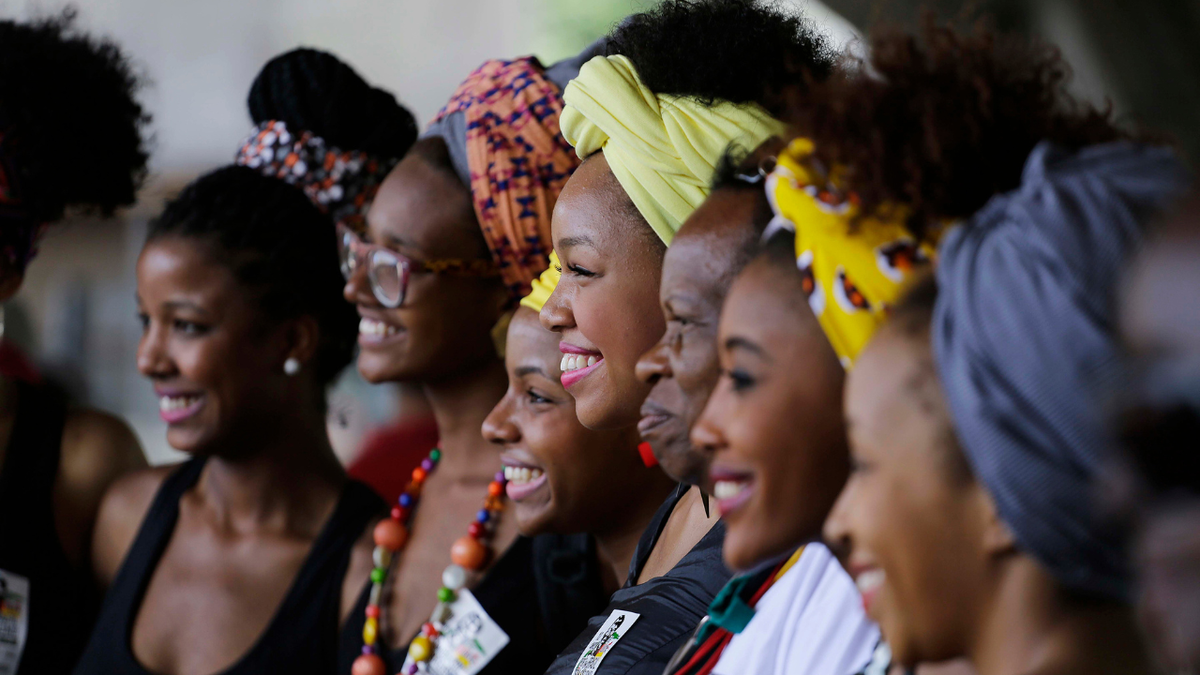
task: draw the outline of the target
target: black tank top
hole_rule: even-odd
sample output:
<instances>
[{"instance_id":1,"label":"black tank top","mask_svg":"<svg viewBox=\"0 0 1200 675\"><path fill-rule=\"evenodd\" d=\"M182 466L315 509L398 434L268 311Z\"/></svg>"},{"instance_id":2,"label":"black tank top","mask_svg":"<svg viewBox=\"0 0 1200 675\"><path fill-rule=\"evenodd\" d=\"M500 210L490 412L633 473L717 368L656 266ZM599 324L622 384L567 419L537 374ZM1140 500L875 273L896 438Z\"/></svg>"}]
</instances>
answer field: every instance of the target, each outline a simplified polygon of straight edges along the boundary
<instances>
[{"instance_id":1,"label":"black tank top","mask_svg":"<svg viewBox=\"0 0 1200 675\"><path fill-rule=\"evenodd\" d=\"M25 578L29 583L27 638L17 670L18 675L63 675L70 672L83 648L98 611L99 601L88 570L75 568L68 560L57 534L53 508L53 489L59 467L65 414L64 400L49 389L19 383L16 417L0 474L0 570Z\"/></svg>"},{"instance_id":2,"label":"black tank top","mask_svg":"<svg viewBox=\"0 0 1200 675\"><path fill-rule=\"evenodd\" d=\"M254 675L277 673L330 675L336 667L341 593L351 551L370 519L386 509L383 500L362 483L349 480L332 515L323 528L275 614L253 646L221 675ZM74 675L151 675L133 655L131 642L134 623L151 577L170 539L178 518L180 497L197 482L206 460L194 457L165 479L104 601L99 620Z\"/></svg>"}]
</instances>

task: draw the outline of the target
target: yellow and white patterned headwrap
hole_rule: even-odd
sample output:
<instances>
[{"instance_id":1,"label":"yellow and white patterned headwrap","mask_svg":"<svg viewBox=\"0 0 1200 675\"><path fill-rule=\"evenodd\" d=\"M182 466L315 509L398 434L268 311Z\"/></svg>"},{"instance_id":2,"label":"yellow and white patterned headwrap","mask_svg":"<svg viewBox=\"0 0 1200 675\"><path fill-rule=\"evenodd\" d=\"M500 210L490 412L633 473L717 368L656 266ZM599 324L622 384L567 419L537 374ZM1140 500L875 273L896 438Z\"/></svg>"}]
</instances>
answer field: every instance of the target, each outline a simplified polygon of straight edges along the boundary
<instances>
[{"instance_id":1,"label":"yellow and white patterned headwrap","mask_svg":"<svg viewBox=\"0 0 1200 675\"><path fill-rule=\"evenodd\" d=\"M813 155L813 144L807 139L794 139L777 158L777 165L767 179L766 192L777 217L772 226L795 230L797 265L803 275L808 302L844 367L848 369L887 316L888 310L917 271L930 266L936 254L935 243L916 241L905 225L908 213L902 205L886 205L870 216L860 215L856 195L838 189L838 171L826 172Z\"/></svg>"},{"instance_id":2,"label":"yellow and white patterned headwrap","mask_svg":"<svg viewBox=\"0 0 1200 675\"><path fill-rule=\"evenodd\" d=\"M644 85L629 58L619 56L598 56L586 63L564 91L565 106L559 122L562 133L581 159L603 149L611 170L640 213L664 243L669 244L686 218L707 198L715 168L726 148L734 141L751 150L769 137L782 133L785 127L757 104L737 104L719 101L710 106L687 97L657 95Z\"/></svg>"}]
</instances>

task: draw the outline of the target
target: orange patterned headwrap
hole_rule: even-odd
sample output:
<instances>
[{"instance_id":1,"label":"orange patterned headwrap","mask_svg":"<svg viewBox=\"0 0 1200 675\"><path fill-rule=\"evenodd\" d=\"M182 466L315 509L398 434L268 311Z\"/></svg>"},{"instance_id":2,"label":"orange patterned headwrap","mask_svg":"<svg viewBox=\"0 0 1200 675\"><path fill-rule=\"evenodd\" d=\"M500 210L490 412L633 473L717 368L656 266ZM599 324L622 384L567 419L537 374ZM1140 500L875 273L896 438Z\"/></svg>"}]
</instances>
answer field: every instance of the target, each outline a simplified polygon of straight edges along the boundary
<instances>
[{"instance_id":1,"label":"orange patterned headwrap","mask_svg":"<svg viewBox=\"0 0 1200 675\"><path fill-rule=\"evenodd\" d=\"M563 109L562 90L545 76L543 67L532 56L508 60L489 60L468 76L434 120L434 125L456 112L465 116L466 154L475 211L492 254L514 301L529 293L531 281L546 268L551 246L550 218L558 195L580 161L559 130L559 118Z\"/></svg>"}]
</instances>

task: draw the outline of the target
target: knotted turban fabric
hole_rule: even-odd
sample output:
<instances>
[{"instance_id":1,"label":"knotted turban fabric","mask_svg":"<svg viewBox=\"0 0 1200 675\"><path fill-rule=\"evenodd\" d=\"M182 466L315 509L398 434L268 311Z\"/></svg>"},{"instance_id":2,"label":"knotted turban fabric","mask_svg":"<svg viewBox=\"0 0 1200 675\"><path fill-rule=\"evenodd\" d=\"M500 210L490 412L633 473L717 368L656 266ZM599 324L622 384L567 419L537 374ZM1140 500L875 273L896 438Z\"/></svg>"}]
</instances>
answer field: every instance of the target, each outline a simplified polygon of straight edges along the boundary
<instances>
[{"instance_id":1,"label":"knotted turban fabric","mask_svg":"<svg viewBox=\"0 0 1200 675\"><path fill-rule=\"evenodd\" d=\"M689 214L705 200L716 165L730 143L753 149L766 139L783 131L784 125L770 116L760 105L716 101L712 106L688 97L657 95L645 86L629 58L618 56L597 56L585 64L563 93L566 104L561 121L563 134L581 159L601 150L618 182L661 240L668 245Z\"/></svg>"},{"instance_id":2,"label":"knotted turban fabric","mask_svg":"<svg viewBox=\"0 0 1200 675\"><path fill-rule=\"evenodd\" d=\"M1089 147L1073 153L1043 142L1027 159L1019 188L991 200L981 211L946 235L940 248L937 275L939 291L932 326L935 359L961 446L978 479L986 486L1022 550L1041 562L1064 586L1108 597L1128 598L1130 577L1120 539L1097 523L1092 509L1094 478L1109 449L1102 392L1115 376L1118 353L1114 297L1123 263L1142 241L1144 225L1186 188L1189 176L1173 152L1167 149L1124 142Z\"/></svg>"},{"instance_id":3,"label":"knotted turban fabric","mask_svg":"<svg viewBox=\"0 0 1200 675\"><path fill-rule=\"evenodd\" d=\"M465 79L429 128L452 145L464 138L465 154L451 146L451 157L465 155L474 209L491 252L514 302L530 292L530 282L545 269L551 246L550 219L559 193L579 162L558 128L563 107L561 88L550 80L536 58L526 57L510 60L488 60ZM459 125L466 129L462 137L454 132Z\"/></svg>"}]
</instances>

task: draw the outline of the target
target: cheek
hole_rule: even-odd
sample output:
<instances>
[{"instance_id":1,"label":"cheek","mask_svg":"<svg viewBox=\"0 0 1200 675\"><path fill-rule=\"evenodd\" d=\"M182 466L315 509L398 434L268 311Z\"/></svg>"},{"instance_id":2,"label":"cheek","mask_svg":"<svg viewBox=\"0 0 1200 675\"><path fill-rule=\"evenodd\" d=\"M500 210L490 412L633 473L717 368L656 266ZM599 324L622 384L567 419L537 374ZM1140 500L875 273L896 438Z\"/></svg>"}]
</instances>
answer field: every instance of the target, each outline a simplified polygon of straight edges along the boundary
<instances>
[{"instance_id":1,"label":"cheek","mask_svg":"<svg viewBox=\"0 0 1200 675\"><path fill-rule=\"evenodd\" d=\"M719 365L716 347L716 334L697 337L694 345L686 345L678 355L672 355L673 378L682 392L686 408L688 426L695 422L703 410L719 379Z\"/></svg>"}]
</instances>

